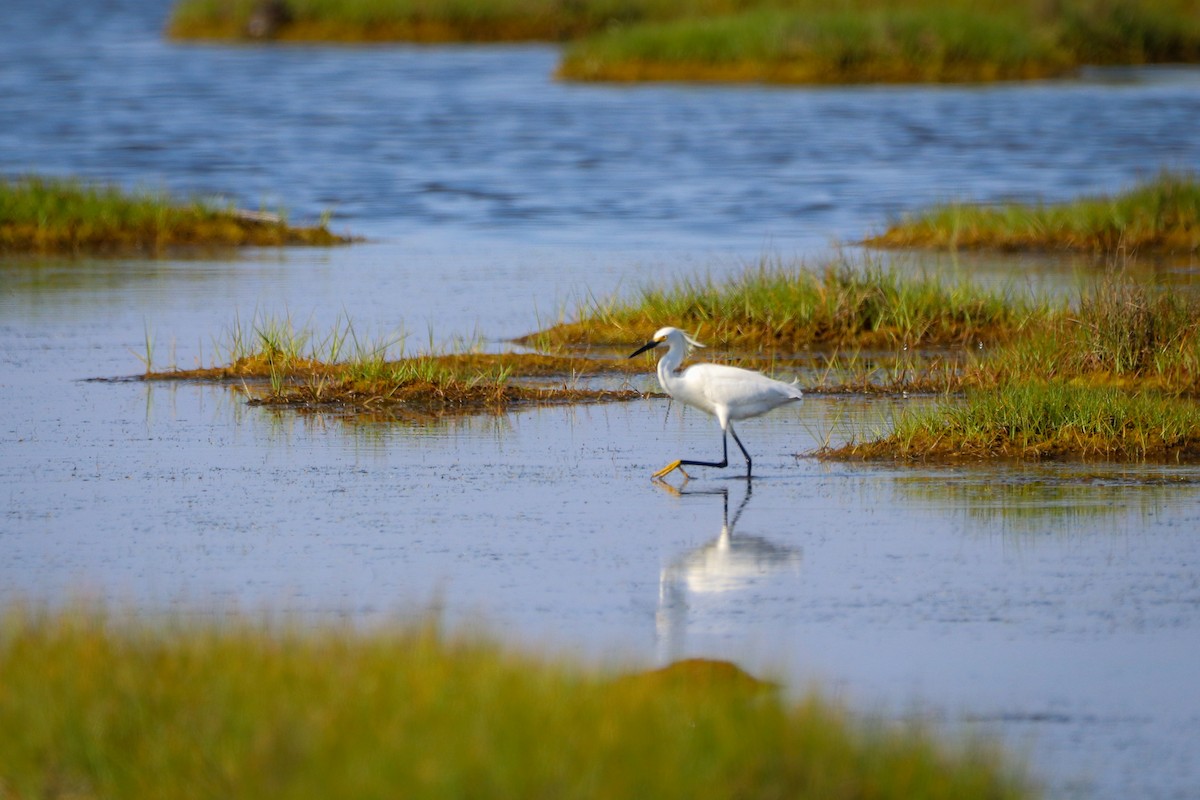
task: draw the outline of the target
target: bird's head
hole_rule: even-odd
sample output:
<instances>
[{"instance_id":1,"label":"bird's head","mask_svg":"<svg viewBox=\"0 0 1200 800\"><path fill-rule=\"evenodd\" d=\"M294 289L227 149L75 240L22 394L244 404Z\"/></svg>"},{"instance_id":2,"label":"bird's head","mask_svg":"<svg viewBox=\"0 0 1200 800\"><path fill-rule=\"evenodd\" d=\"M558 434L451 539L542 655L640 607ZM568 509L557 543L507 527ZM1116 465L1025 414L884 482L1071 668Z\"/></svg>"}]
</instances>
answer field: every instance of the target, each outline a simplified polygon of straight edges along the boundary
<instances>
[{"instance_id":1,"label":"bird's head","mask_svg":"<svg viewBox=\"0 0 1200 800\"><path fill-rule=\"evenodd\" d=\"M682 348L685 352L692 347L701 348L705 346L687 333L677 328L671 327L663 327L656 332L651 340L630 355L629 359L665 343L670 348Z\"/></svg>"}]
</instances>

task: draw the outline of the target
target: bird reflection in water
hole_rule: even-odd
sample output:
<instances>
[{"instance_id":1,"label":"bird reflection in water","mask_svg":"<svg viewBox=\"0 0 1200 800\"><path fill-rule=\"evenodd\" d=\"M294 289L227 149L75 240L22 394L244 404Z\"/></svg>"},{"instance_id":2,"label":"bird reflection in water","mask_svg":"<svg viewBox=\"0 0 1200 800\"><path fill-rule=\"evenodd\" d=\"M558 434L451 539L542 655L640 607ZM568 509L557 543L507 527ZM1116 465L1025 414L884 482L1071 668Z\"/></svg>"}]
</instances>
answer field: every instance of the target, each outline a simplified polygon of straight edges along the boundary
<instances>
[{"instance_id":1,"label":"bird reflection in water","mask_svg":"<svg viewBox=\"0 0 1200 800\"><path fill-rule=\"evenodd\" d=\"M729 488L686 491L687 481L678 488L659 480L654 483L664 490L681 498L721 496L723 515L719 536L707 543L683 554L661 570L659 599L656 614L656 635L660 664L685 656L689 601L704 598L728 604L734 602L738 593L747 591L767 576L786 571L798 571L803 556L800 548L782 546L760 536L735 534L736 525L752 496L752 484L747 481L745 493L731 518L729 512Z\"/></svg>"}]
</instances>

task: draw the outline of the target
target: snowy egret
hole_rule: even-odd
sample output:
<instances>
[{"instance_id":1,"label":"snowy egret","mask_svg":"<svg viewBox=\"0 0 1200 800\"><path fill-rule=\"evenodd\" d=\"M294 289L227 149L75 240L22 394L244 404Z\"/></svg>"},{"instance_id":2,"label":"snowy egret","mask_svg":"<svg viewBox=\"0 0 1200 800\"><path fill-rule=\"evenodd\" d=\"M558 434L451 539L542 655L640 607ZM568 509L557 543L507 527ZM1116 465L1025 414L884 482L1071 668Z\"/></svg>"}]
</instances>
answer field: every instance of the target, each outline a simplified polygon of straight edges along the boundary
<instances>
[{"instance_id":1,"label":"snowy egret","mask_svg":"<svg viewBox=\"0 0 1200 800\"><path fill-rule=\"evenodd\" d=\"M751 478L752 459L732 426L732 421L759 416L787 403L801 400L802 392L796 385L774 380L760 373L740 368L706 363L696 364L679 373L679 367L691 347L704 347L684 331L672 327L664 327L656 332L652 340L631 354L631 358L665 343L669 349L658 362L657 375L661 386L671 397L716 417L722 430L723 456L720 462L678 459L655 473L653 477L660 478L677 469L687 475L683 465L728 467L727 434L731 434L745 457L747 466L746 478Z\"/></svg>"}]
</instances>

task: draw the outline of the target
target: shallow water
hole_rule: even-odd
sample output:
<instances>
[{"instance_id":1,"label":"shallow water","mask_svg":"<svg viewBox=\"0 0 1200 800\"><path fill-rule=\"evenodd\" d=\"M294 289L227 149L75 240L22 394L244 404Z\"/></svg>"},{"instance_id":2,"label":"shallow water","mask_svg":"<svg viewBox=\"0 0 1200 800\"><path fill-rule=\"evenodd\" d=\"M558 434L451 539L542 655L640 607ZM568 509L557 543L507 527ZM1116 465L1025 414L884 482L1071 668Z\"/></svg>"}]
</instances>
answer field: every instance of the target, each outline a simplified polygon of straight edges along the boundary
<instances>
[{"instance_id":1,"label":"shallow water","mask_svg":"<svg viewBox=\"0 0 1200 800\"><path fill-rule=\"evenodd\" d=\"M286 204L296 218L335 211L335 225L371 236L369 244L326 251L266 251L150 261L11 258L0 262L0 597L56 604L82 597L149 612L213 615L235 610L374 623L430 607L530 645L604 661L651 663L691 654L731 658L802 691L811 683L866 713L926 717L947 728L994 732L1027 757L1058 798L1197 798L1200 704L1193 687L1200 632L1200 468L1088 466L913 468L831 465L797 457L822 443L881 430L903 400L817 398L741 428L758 476L752 483L702 470L677 493L649 481L649 473L678 455L715 456L720 443L711 421L660 401L524 412L418 426L248 408L235 388L85 381L140 372L149 332L155 366L219 362L234 321L287 315L320 331L347 317L365 337L404 333L409 350L479 335L491 348L571 311L575 302L675 276L731 273L765 255L811 259L903 211L946 196L1060 198L1119 187L1162 166L1200 166L1200 71L1150 70L1023 86L795 90L690 86L582 87L551 82L552 48L233 48L168 45L158 37L166 4L136 0L79 5L18 0L0 36L0 171L73 174L229 196L246 206ZM1080 263L967 257L901 263L1068 292L1089 274ZM1194 263L1157 268L1154 279L1192 286Z\"/></svg>"}]
</instances>

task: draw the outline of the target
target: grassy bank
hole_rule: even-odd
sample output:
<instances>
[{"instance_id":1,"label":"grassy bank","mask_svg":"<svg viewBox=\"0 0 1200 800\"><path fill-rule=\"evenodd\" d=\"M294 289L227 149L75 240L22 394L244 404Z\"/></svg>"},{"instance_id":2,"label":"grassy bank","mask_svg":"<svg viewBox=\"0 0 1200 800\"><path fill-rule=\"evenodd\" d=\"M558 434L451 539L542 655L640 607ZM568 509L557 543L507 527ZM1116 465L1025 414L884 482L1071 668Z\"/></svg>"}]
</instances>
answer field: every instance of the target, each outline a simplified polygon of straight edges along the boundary
<instances>
[{"instance_id":1,"label":"grassy bank","mask_svg":"<svg viewBox=\"0 0 1200 800\"><path fill-rule=\"evenodd\" d=\"M409 797L700 798L1022 798L1033 794L993 753L938 743L921 730L854 723L845 712L814 697L793 704L729 664L689 662L663 672L620 677L507 650L480 637L451 637L430 626L354 632L342 626L288 630L251 624L153 624L88 615L7 612L0 622L0 725L8 734L0 751L0 793L6 797L205 798Z\"/></svg>"},{"instance_id":2,"label":"grassy bank","mask_svg":"<svg viewBox=\"0 0 1200 800\"><path fill-rule=\"evenodd\" d=\"M350 241L329 231L324 224L312 227L293 227L277 215L243 211L203 201L177 201L164 194L149 192L125 192L114 186L89 185L76 180L28 177L0 180L0 252L71 253L140 253L153 256L171 248L204 246L213 247L297 245L333 245Z\"/></svg>"},{"instance_id":3,"label":"grassy bank","mask_svg":"<svg viewBox=\"0 0 1200 800\"><path fill-rule=\"evenodd\" d=\"M572 41L558 72L565 78L590 80L739 80L811 83L879 81L969 81L1059 76L1083 65L1200 61L1200 4L1195 0L1120 1L1066 0L1057 3L950 0L849 0L833 5L815 0L585 0L569 3L552 0L368 0L181 0L175 7L167 31L179 38L269 38L294 41Z\"/></svg>"},{"instance_id":4,"label":"grassy bank","mask_svg":"<svg viewBox=\"0 0 1200 800\"><path fill-rule=\"evenodd\" d=\"M1164 173L1124 192L1109 196L1088 197L1062 204L1007 204L995 207L956 203L938 206L895 223L883 233L864 242L872 246L950 249L1041 250L1077 251L1104 254L1122 251L1142 253L1200 253L1200 180L1196 175Z\"/></svg>"},{"instance_id":5,"label":"grassy bank","mask_svg":"<svg viewBox=\"0 0 1200 800\"><path fill-rule=\"evenodd\" d=\"M950 286L932 277L910 277L868 264L834 263L817 273L800 266L765 262L725 282L685 279L665 288L647 286L631 298L613 298L579 310L576 320L561 323L526 337L523 342L542 347L646 342L656 329L668 323L690 331L707 344L723 348L776 350L787 353L811 346L863 347L928 346L1004 340L1023 328L1032 314L1046 313L1002 291L989 291L965 282Z\"/></svg>"},{"instance_id":6,"label":"grassy bank","mask_svg":"<svg viewBox=\"0 0 1200 800\"><path fill-rule=\"evenodd\" d=\"M1027 380L1004 384L993 389L968 391L964 400L948 399L931 409L900 414L892 432L874 441L850 444L821 454L834 459L864 459L881 458L901 460L1007 458L1034 460L1048 458L1175 461L1200 459L1200 406L1196 402L1153 393L1129 392L1109 387L1076 386L1062 381L1044 382Z\"/></svg>"}]
</instances>

